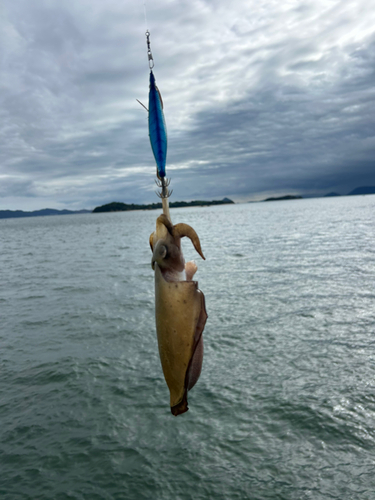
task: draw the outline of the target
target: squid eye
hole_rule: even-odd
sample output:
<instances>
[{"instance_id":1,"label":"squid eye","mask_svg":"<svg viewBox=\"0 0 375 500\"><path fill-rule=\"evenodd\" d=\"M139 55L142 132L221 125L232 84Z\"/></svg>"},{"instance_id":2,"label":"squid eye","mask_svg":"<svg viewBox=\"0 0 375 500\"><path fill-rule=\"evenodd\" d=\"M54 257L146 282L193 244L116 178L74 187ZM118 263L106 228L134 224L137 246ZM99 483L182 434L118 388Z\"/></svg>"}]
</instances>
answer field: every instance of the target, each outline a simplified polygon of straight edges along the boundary
<instances>
[{"instance_id":1,"label":"squid eye","mask_svg":"<svg viewBox=\"0 0 375 500\"><path fill-rule=\"evenodd\" d=\"M158 258L163 259L165 259L167 257L168 253L167 247L164 245L160 245L158 249Z\"/></svg>"},{"instance_id":2,"label":"squid eye","mask_svg":"<svg viewBox=\"0 0 375 500\"><path fill-rule=\"evenodd\" d=\"M168 247L160 241L159 241L154 249L154 250L152 258L152 267L154 270L154 263L156 262L161 266L166 266L165 261L166 257L169 257Z\"/></svg>"}]
</instances>

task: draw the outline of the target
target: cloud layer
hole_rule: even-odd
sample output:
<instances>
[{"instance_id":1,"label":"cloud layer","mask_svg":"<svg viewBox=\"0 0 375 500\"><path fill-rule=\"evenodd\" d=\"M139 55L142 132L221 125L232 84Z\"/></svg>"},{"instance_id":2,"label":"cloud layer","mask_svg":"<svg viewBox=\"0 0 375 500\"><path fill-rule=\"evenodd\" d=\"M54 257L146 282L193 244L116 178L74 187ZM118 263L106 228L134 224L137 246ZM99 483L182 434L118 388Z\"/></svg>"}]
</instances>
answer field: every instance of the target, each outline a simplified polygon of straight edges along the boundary
<instances>
[{"instance_id":1,"label":"cloud layer","mask_svg":"<svg viewBox=\"0 0 375 500\"><path fill-rule=\"evenodd\" d=\"M375 10L368 1L275 1L203 0L160 0L145 3L155 65L154 72L163 97L169 138L167 172L172 179L175 200L230 196L236 200L256 199L272 194L318 195L334 190L345 194L358 185L375 185ZM155 202L154 187L155 165L148 140L147 114L135 99L147 103L148 78L143 1L58 0L4 0L1 14L0 151L0 209L89 208L112 201L137 202Z\"/></svg>"}]
</instances>

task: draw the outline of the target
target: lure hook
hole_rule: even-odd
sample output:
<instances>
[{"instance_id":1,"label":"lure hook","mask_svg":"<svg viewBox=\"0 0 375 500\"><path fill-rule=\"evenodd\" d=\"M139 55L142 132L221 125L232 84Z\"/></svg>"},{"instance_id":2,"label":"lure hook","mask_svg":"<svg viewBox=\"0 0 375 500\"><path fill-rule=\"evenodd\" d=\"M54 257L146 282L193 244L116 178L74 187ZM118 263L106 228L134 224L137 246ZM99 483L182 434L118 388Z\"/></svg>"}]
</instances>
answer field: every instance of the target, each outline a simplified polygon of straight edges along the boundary
<instances>
[{"instance_id":1,"label":"lure hook","mask_svg":"<svg viewBox=\"0 0 375 500\"><path fill-rule=\"evenodd\" d=\"M157 196L162 199L165 198L169 198L174 190L169 190L168 187L170 184L171 180L164 177L162 178L155 179L155 182L158 187L161 188L161 192L156 192Z\"/></svg>"}]
</instances>

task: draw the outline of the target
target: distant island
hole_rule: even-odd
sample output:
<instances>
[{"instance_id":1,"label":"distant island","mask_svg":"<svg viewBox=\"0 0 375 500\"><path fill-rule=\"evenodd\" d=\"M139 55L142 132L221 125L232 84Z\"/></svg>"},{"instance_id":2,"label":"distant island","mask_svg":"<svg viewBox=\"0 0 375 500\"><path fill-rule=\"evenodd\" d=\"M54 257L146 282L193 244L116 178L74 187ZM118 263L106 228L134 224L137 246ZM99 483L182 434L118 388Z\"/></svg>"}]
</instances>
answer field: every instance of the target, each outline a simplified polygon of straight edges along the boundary
<instances>
[{"instance_id":1,"label":"distant island","mask_svg":"<svg viewBox=\"0 0 375 500\"><path fill-rule=\"evenodd\" d=\"M375 194L375 186L361 186L363 187L358 187L348 193L346 196L363 195ZM299 199L303 199L303 197L301 196L287 195L286 196L276 197L272 197L262 200L263 201L271 201L286 200ZM339 193L335 192L330 192L322 196L325 197L336 197L341 196Z\"/></svg>"},{"instance_id":2,"label":"distant island","mask_svg":"<svg viewBox=\"0 0 375 500\"><path fill-rule=\"evenodd\" d=\"M14 211L8 210L0 210L0 219L7 218L12 218L31 217L39 216L62 215L66 215L88 213L92 212L89 210L81 210L77 211L65 210L67 209L61 210L50 209L46 208L48 209L43 209L35 211L31 211L31 212L19 210Z\"/></svg>"},{"instance_id":3,"label":"distant island","mask_svg":"<svg viewBox=\"0 0 375 500\"><path fill-rule=\"evenodd\" d=\"M375 194L375 187L373 186L363 186L365 187L360 187L356 188L349 193L347 194L350 195L360 195Z\"/></svg>"},{"instance_id":4,"label":"distant island","mask_svg":"<svg viewBox=\"0 0 375 500\"><path fill-rule=\"evenodd\" d=\"M286 195L285 196L277 197L271 197L264 200L262 201L272 201L285 200L300 199L304 198L302 196Z\"/></svg>"},{"instance_id":5,"label":"distant island","mask_svg":"<svg viewBox=\"0 0 375 500\"><path fill-rule=\"evenodd\" d=\"M362 195L375 194L375 186L361 186L363 187L358 187L353 190L347 194L347 196L360 195ZM338 193L334 192L331 192L327 194L326 193L325 197L338 196L342 196Z\"/></svg>"},{"instance_id":6,"label":"distant island","mask_svg":"<svg viewBox=\"0 0 375 500\"><path fill-rule=\"evenodd\" d=\"M114 212L123 211L146 210L162 209L162 203L155 203L142 205L140 204L128 204L120 202L113 202L111 203L97 207L91 212L95 213ZM218 200L206 201L197 200L189 202L180 201L174 202L169 202L169 208L191 207L198 206L209 206L213 205L234 204L234 202L228 198L223 198L222 200Z\"/></svg>"},{"instance_id":7,"label":"distant island","mask_svg":"<svg viewBox=\"0 0 375 500\"><path fill-rule=\"evenodd\" d=\"M75 211L64 209L65 210L48 209L50 208L33 211L11 210L0 210L0 219L29 217L42 216L67 215L92 213L137 210L147 210L158 209L162 207L162 203L155 203L146 205L132 204L127 204L118 202L114 202L103 206L97 207L93 210L81 210ZM205 201L179 202L171 202L170 207L207 206L212 205L233 204L234 202L227 198L221 200Z\"/></svg>"},{"instance_id":8,"label":"distant island","mask_svg":"<svg viewBox=\"0 0 375 500\"><path fill-rule=\"evenodd\" d=\"M159 209L162 207L161 203L155 203L142 205L140 204L129 204L118 202L115 202L97 207L93 210L76 210L76 211L64 209L64 210L49 209L49 208L33 211L11 210L0 210L0 219L28 217L43 216L66 215L107 212L138 210L148 210ZM179 201L181 202L170 202L170 208L184 207L205 206L217 205L232 204L235 203L228 198L223 198L222 200L204 201L197 200L189 202ZM356 188L349 192L346 196L363 195L368 195L375 194L375 186L362 186ZM260 201L275 201L299 199L303 199L303 196L291 195L287 195L279 197L271 197ZM342 195L336 192L329 192L321 197L337 197ZM255 203L254 200L248 203Z\"/></svg>"}]
</instances>

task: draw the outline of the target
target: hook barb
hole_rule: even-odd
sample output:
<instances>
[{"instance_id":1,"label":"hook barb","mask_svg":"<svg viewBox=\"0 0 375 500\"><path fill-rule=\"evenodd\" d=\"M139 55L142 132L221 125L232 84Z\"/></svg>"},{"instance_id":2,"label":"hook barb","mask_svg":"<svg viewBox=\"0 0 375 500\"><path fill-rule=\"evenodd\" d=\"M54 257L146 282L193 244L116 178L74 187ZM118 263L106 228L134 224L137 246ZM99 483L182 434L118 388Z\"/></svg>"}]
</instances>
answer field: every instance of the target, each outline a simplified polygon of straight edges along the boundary
<instances>
[{"instance_id":1,"label":"hook barb","mask_svg":"<svg viewBox=\"0 0 375 500\"><path fill-rule=\"evenodd\" d=\"M174 189L170 190L168 188L170 184L171 180L163 177L164 178L161 178L155 179L155 182L158 187L161 188L161 191L156 191L157 196L162 199L165 198L169 198L173 192L173 190Z\"/></svg>"}]
</instances>

